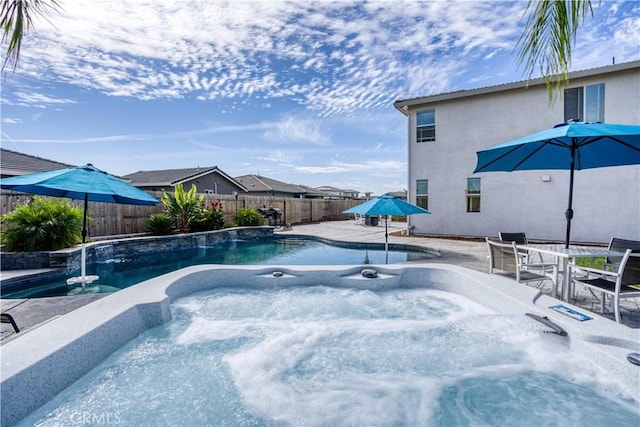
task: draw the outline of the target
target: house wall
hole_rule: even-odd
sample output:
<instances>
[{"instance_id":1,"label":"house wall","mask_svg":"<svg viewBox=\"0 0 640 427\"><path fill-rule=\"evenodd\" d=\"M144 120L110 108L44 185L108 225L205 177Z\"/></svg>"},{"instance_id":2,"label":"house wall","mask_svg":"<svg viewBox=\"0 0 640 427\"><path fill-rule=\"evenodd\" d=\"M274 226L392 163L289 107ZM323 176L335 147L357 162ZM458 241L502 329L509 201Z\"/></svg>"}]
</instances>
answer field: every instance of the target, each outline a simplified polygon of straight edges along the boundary
<instances>
[{"instance_id":1,"label":"house wall","mask_svg":"<svg viewBox=\"0 0 640 427\"><path fill-rule=\"evenodd\" d=\"M428 179L429 215L409 216L409 225L416 234L495 236L501 231L525 231L530 239L561 241L565 238L566 222L564 214L568 202L569 170L498 172L472 174L476 164L476 151L545 129L564 121L563 98L549 106L547 88L543 85L533 86L410 107L408 113L409 201L416 202L416 179ZM572 242L608 242L612 236L640 240L640 165L575 171L573 205ZM628 71L571 80L569 88L605 82L605 121L612 123L640 124L640 67ZM416 112L425 108L436 108L436 142L416 143L415 126ZM470 177L481 177L481 212L466 213L466 179ZM541 180L545 175L550 177L550 181Z\"/></svg>"},{"instance_id":2,"label":"house wall","mask_svg":"<svg viewBox=\"0 0 640 427\"><path fill-rule=\"evenodd\" d=\"M234 191L241 192L245 191L236 186L225 177L215 172L214 172L207 175L194 179L183 182L183 188L187 191L191 189L192 185L196 185L197 191L199 193L203 193L207 190L211 190L216 194L224 194L231 195ZM158 185L148 186L138 184L135 186L145 191L162 191L163 187ZM170 193L173 191L173 186L168 185L163 189Z\"/></svg>"},{"instance_id":3,"label":"house wall","mask_svg":"<svg viewBox=\"0 0 640 427\"><path fill-rule=\"evenodd\" d=\"M196 186L198 193L203 193L207 190L211 190L216 194L231 194L235 191L243 191L231 183L224 177L216 173L212 173L194 180L190 180L183 183L183 187L188 191L192 185Z\"/></svg>"}]
</instances>

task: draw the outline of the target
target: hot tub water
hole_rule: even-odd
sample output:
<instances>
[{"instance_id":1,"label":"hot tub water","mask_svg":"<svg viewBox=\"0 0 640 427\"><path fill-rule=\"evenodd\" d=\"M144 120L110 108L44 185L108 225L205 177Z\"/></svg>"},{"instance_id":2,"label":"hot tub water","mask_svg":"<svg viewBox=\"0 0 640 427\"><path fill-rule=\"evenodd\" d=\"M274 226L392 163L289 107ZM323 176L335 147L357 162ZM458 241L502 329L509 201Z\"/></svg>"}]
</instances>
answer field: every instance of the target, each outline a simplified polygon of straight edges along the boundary
<instances>
[{"instance_id":1,"label":"hot tub water","mask_svg":"<svg viewBox=\"0 0 640 427\"><path fill-rule=\"evenodd\" d=\"M116 420L121 425L220 425L249 426L382 425L639 425L638 403L617 397L615 385L607 382L606 373L597 370L585 359L570 355L566 339L546 332L545 327L525 316L501 315L460 295L432 289L397 289L381 291L313 286L269 289L221 288L179 299L172 306L173 321L142 334L21 423L24 425L67 425L79 416Z\"/></svg>"}]
</instances>

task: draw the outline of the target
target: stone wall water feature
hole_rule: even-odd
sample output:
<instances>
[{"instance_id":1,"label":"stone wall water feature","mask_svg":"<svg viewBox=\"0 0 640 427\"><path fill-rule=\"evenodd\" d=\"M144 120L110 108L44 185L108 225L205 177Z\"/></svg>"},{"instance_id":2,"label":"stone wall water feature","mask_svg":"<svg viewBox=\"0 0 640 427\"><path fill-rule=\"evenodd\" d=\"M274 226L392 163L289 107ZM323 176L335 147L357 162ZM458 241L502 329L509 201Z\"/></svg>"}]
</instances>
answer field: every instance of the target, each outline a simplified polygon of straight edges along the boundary
<instances>
[{"instance_id":1,"label":"stone wall water feature","mask_svg":"<svg viewBox=\"0 0 640 427\"><path fill-rule=\"evenodd\" d=\"M210 246L231 240L246 240L272 237L274 228L269 226L261 226L259 227L242 227L204 232L172 235L166 236L147 236L98 241L86 243L87 261L88 265L99 260L103 261L119 256L189 249L196 247ZM81 253L80 246L50 252L27 252L23 253L5 252L0 253L2 270L15 270L53 268L59 268L64 270L65 274L71 274L80 269L80 261Z\"/></svg>"}]
</instances>

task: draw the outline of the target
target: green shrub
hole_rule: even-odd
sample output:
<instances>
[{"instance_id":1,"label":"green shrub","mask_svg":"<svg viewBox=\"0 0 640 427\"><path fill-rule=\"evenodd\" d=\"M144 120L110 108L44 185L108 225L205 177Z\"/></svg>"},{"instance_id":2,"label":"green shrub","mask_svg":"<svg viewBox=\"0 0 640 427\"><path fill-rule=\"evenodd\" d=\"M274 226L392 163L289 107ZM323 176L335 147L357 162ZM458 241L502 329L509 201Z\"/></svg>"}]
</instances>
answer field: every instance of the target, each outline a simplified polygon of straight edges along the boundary
<instances>
[{"instance_id":1,"label":"green shrub","mask_svg":"<svg viewBox=\"0 0 640 427\"><path fill-rule=\"evenodd\" d=\"M173 233L176 229L176 223L174 219L168 215L163 213L156 214L152 214L149 218L145 219L145 225L146 231L154 235L168 235Z\"/></svg>"},{"instance_id":2,"label":"green shrub","mask_svg":"<svg viewBox=\"0 0 640 427\"><path fill-rule=\"evenodd\" d=\"M2 229L1 240L7 251L18 252L45 251L51 251L74 246L81 241L83 214L83 210L73 206L70 200L57 198L45 198L36 196L28 203L17 205L13 211L2 216L0 220Z\"/></svg>"},{"instance_id":3,"label":"green shrub","mask_svg":"<svg viewBox=\"0 0 640 427\"><path fill-rule=\"evenodd\" d=\"M237 213L237 219L236 221L238 226L258 226L263 225L264 219L260 213L257 209L252 207L247 207L249 208L239 209Z\"/></svg>"},{"instance_id":4,"label":"green shrub","mask_svg":"<svg viewBox=\"0 0 640 427\"><path fill-rule=\"evenodd\" d=\"M191 221L189 231L194 232L216 230L222 229L224 225L224 212L222 203L216 200L210 202L209 208L202 207L198 216Z\"/></svg>"},{"instance_id":5,"label":"green shrub","mask_svg":"<svg viewBox=\"0 0 640 427\"><path fill-rule=\"evenodd\" d=\"M205 195L197 196L196 191L196 187L194 184L189 191L185 191L182 184L176 184L173 195L168 194L163 189L163 194L162 201L169 215L177 221L179 230L185 233L189 231L191 222L200 218Z\"/></svg>"}]
</instances>

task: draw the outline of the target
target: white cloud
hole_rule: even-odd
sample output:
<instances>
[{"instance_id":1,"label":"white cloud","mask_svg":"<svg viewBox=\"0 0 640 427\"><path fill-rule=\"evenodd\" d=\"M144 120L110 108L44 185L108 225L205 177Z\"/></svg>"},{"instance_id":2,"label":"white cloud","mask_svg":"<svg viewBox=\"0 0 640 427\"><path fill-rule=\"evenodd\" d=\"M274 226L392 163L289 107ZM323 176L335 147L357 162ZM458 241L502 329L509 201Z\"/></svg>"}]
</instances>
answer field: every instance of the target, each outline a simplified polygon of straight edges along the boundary
<instances>
[{"instance_id":1,"label":"white cloud","mask_svg":"<svg viewBox=\"0 0 640 427\"><path fill-rule=\"evenodd\" d=\"M328 143L328 136L322 132L321 125L319 120L304 119L288 117L279 122L273 123L273 127L264 132L264 138L273 142L310 143L317 145L323 145Z\"/></svg>"},{"instance_id":2,"label":"white cloud","mask_svg":"<svg viewBox=\"0 0 640 427\"><path fill-rule=\"evenodd\" d=\"M311 166L294 166L295 171L303 173L314 174L333 174L346 172L353 173L357 173L374 172L379 173L383 171L390 174L406 170L406 163L393 160L380 161L378 160L370 160L360 163L351 163L334 161L327 165Z\"/></svg>"},{"instance_id":3,"label":"white cloud","mask_svg":"<svg viewBox=\"0 0 640 427\"><path fill-rule=\"evenodd\" d=\"M469 72L468 65L475 58L490 59L501 52L511 55L523 25L522 18L527 2L433 1L429 2L351 1L312 2L297 0L267 2L258 0L205 2L190 0L159 2L155 0L91 0L66 0L62 5L62 13L49 16L49 21L36 21L37 30L24 41L20 72L34 77L47 78L97 90L108 95L144 99L193 97L204 100L245 99L262 100L289 99L323 117L351 114L355 109L385 109L399 94L413 96L449 90L455 76ZM608 7L595 7L596 14L616 15L624 9L630 14L625 24L615 27L615 45L621 57L637 56L638 18L617 2ZM593 50L605 54L613 43L594 45L580 41L585 60L576 60L580 65L595 62ZM584 37L591 40L604 29L604 24L594 24L587 19L585 33L591 29L595 35Z\"/></svg>"},{"instance_id":4,"label":"white cloud","mask_svg":"<svg viewBox=\"0 0 640 427\"><path fill-rule=\"evenodd\" d=\"M46 106L51 105L76 104L77 101L70 99L56 97L42 93L17 91L12 93L11 98L7 98L6 93L3 97L3 103L16 106L29 106L39 108L46 108Z\"/></svg>"},{"instance_id":5,"label":"white cloud","mask_svg":"<svg viewBox=\"0 0 640 427\"><path fill-rule=\"evenodd\" d=\"M54 143L59 144L76 144L99 143L103 143L123 141L133 141L141 139L141 137L133 134L124 134L122 135L114 135L99 137L87 137L75 139L57 139L53 138L49 139L33 139L23 138L15 139L15 142L23 143L46 144L50 144ZM37 121L40 115L36 115L32 120Z\"/></svg>"},{"instance_id":6,"label":"white cloud","mask_svg":"<svg viewBox=\"0 0 640 427\"><path fill-rule=\"evenodd\" d=\"M397 94L420 90L434 91L447 86L459 55L491 54L498 50L511 49L518 22L517 13L525 7L520 3L470 2L437 2L417 3L382 1L357 2L341 1L309 3L305 1L232 1L199 2L187 0L160 2L153 0L91 0L66 0L62 6L63 13L49 16L52 25L42 20L36 23L37 30L24 43L21 72L35 76L42 69L50 69L50 78L97 90L112 96L124 96L142 99L194 97L212 100L244 97L269 99L288 98L325 116L347 114L355 109L387 108ZM401 65L408 57L413 65L408 73Z\"/></svg>"},{"instance_id":7,"label":"white cloud","mask_svg":"<svg viewBox=\"0 0 640 427\"><path fill-rule=\"evenodd\" d=\"M13 124L22 124L23 122L23 120L19 118L15 118L3 117L2 119L2 123Z\"/></svg>"},{"instance_id":8,"label":"white cloud","mask_svg":"<svg viewBox=\"0 0 640 427\"><path fill-rule=\"evenodd\" d=\"M296 152L279 150L268 150L266 156L257 156L253 158L260 162L266 161L278 164L284 166L289 166L295 162L299 161L303 157Z\"/></svg>"}]
</instances>

